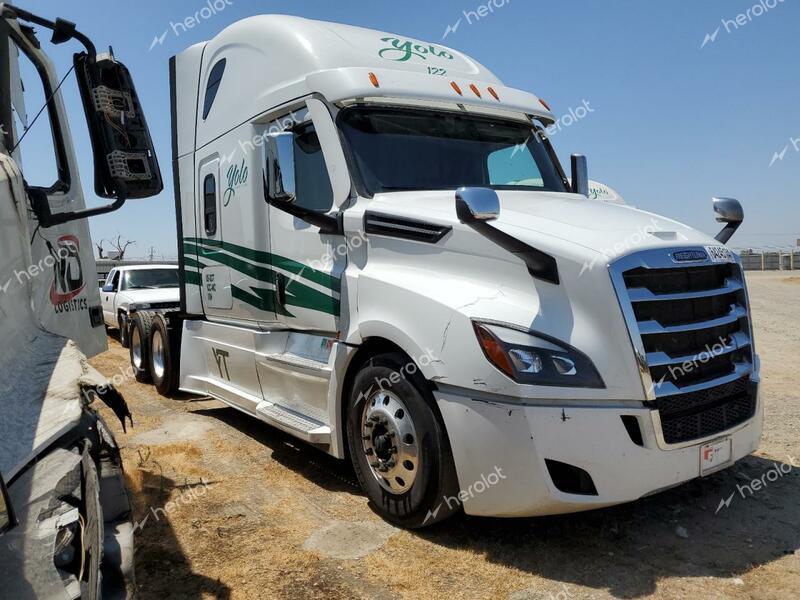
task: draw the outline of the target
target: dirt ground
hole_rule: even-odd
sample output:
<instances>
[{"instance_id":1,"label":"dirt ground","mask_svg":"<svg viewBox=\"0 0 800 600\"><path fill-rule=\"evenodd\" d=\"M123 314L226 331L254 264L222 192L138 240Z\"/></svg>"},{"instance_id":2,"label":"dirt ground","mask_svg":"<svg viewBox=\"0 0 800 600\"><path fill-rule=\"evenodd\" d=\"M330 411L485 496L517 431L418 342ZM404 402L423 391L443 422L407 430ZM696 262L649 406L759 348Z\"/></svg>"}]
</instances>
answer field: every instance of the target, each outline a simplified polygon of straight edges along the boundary
<instances>
[{"instance_id":1,"label":"dirt ground","mask_svg":"<svg viewBox=\"0 0 800 600\"><path fill-rule=\"evenodd\" d=\"M135 427L125 434L109 410L104 413L121 446L138 529L136 536L137 584L141 598L420 598L437 597L526 599L531 598L796 598L800 593L800 468L800 392L793 374L800 356L800 278L776 273L751 273L748 277L754 314L756 344L762 360L762 395L767 419L760 451L725 471L625 506L574 515L510 520L458 517L429 530L410 532L389 527L370 510L349 466L270 427L211 400L183 397L168 399L129 378L119 385L134 415ZM105 375L121 379L129 364L127 352L112 338L109 351L91 361ZM766 486L751 495L736 488L757 478L766 480ZM731 497L730 506L720 508L720 501Z\"/></svg>"}]
</instances>

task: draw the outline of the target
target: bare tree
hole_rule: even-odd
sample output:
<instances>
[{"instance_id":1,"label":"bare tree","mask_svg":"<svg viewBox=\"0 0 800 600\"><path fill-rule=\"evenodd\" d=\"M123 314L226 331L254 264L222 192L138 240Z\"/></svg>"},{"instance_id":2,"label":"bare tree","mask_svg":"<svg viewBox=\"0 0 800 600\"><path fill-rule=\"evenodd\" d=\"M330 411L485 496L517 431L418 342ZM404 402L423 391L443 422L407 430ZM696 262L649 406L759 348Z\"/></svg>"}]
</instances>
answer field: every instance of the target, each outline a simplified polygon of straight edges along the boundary
<instances>
[{"instance_id":1,"label":"bare tree","mask_svg":"<svg viewBox=\"0 0 800 600\"><path fill-rule=\"evenodd\" d=\"M134 245L136 242L132 240L128 240L123 242L120 235L118 235L116 242L109 242L117 253L117 260L124 260L124 256L126 251L129 246Z\"/></svg>"},{"instance_id":2,"label":"bare tree","mask_svg":"<svg viewBox=\"0 0 800 600\"><path fill-rule=\"evenodd\" d=\"M94 244L97 248L98 252L98 258L101 259L105 259L104 253L105 251L103 245L106 240L103 239L99 241L101 242Z\"/></svg>"}]
</instances>

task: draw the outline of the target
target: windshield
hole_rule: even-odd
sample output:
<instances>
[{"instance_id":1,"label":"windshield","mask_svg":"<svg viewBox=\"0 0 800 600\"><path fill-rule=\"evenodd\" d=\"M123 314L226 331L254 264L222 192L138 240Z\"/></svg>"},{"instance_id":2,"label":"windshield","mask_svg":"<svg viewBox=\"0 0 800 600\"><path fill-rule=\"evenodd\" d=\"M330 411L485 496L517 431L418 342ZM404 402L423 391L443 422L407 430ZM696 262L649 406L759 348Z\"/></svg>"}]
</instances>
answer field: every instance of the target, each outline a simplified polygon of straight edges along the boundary
<instances>
[{"instance_id":1,"label":"windshield","mask_svg":"<svg viewBox=\"0 0 800 600\"><path fill-rule=\"evenodd\" d=\"M124 277L124 289L153 289L179 287L178 269L149 269L147 270L136 270L126 271Z\"/></svg>"},{"instance_id":2,"label":"windshield","mask_svg":"<svg viewBox=\"0 0 800 600\"><path fill-rule=\"evenodd\" d=\"M404 108L370 108L358 107L343 111L338 121L355 161L361 182L370 196L382 191L455 189L462 186L564 192L568 190L553 157L533 124L458 113Z\"/></svg>"}]
</instances>

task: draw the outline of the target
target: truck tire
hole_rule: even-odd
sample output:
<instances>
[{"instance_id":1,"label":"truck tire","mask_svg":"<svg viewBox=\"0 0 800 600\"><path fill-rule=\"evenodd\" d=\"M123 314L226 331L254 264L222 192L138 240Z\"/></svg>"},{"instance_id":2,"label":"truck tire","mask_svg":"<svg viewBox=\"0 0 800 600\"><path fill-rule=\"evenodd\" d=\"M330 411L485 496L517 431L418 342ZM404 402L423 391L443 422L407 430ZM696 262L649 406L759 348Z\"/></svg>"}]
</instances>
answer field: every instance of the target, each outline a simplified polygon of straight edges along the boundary
<instances>
[{"instance_id":1,"label":"truck tire","mask_svg":"<svg viewBox=\"0 0 800 600\"><path fill-rule=\"evenodd\" d=\"M124 348L129 348L130 342L130 323L128 319L127 314L121 312L118 316L118 325L119 337L120 345Z\"/></svg>"},{"instance_id":2,"label":"truck tire","mask_svg":"<svg viewBox=\"0 0 800 600\"><path fill-rule=\"evenodd\" d=\"M131 320L130 331L130 356L131 364L136 380L141 383L147 383L151 382L149 353L150 345L150 333L152 325L153 314L146 312L136 312Z\"/></svg>"},{"instance_id":3,"label":"truck tire","mask_svg":"<svg viewBox=\"0 0 800 600\"><path fill-rule=\"evenodd\" d=\"M157 314L153 319L150 334L149 357L149 369L152 380L158 392L163 396L169 396L177 392L178 368L177 354L179 350L173 342L175 341L166 319L163 315Z\"/></svg>"},{"instance_id":4,"label":"truck tire","mask_svg":"<svg viewBox=\"0 0 800 600\"><path fill-rule=\"evenodd\" d=\"M356 374L350 394L347 417L347 437L353 467L373 509L384 519L401 527L412 529L426 527L445 519L459 510L457 476L447 435L433 398L420 374L409 375L411 360L399 352L372 357Z\"/></svg>"}]
</instances>

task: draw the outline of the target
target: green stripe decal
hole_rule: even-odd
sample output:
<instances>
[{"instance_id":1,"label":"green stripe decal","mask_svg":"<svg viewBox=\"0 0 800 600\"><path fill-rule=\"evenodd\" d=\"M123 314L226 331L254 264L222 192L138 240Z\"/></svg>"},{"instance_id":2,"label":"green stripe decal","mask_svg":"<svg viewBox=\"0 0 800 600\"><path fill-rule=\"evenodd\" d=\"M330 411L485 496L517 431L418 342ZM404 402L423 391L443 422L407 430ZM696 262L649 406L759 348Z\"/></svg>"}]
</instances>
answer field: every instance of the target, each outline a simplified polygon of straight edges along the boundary
<instances>
[{"instance_id":1,"label":"green stripe decal","mask_svg":"<svg viewBox=\"0 0 800 600\"><path fill-rule=\"evenodd\" d=\"M189 257L184 257L184 266L189 267L200 269L207 267L204 264Z\"/></svg>"},{"instance_id":2,"label":"green stripe decal","mask_svg":"<svg viewBox=\"0 0 800 600\"><path fill-rule=\"evenodd\" d=\"M201 269L210 266L188 256L192 255L217 262L260 282L272 285L271 289L255 288L248 290L232 285L231 291L233 297L260 310L290 316L294 316L277 302L275 286L278 273L272 267L293 273L295 277L284 277L286 282L285 293L285 305L308 309L338 316L340 311L340 301L326 293L313 288L301 282L299 277L323 286L334 292L340 292L341 280L292 260L268 253L249 249L234 244L198 238L186 238L184 241L185 265ZM201 285L201 276L197 273L186 271L186 282ZM242 259L250 260L262 264L253 264Z\"/></svg>"},{"instance_id":3,"label":"green stripe decal","mask_svg":"<svg viewBox=\"0 0 800 600\"><path fill-rule=\"evenodd\" d=\"M199 273L192 271L184 271L185 284L201 286L201 278Z\"/></svg>"},{"instance_id":4,"label":"green stripe decal","mask_svg":"<svg viewBox=\"0 0 800 600\"><path fill-rule=\"evenodd\" d=\"M299 262L279 255L251 249L227 242L203 238L185 238L184 242L212 248L219 248L230 253L245 258L254 262L272 266L292 273L337 292L341 291L341 279L337 278ZM202 255L219 254L204 248Z\"/></svg>"}]
</instances>

